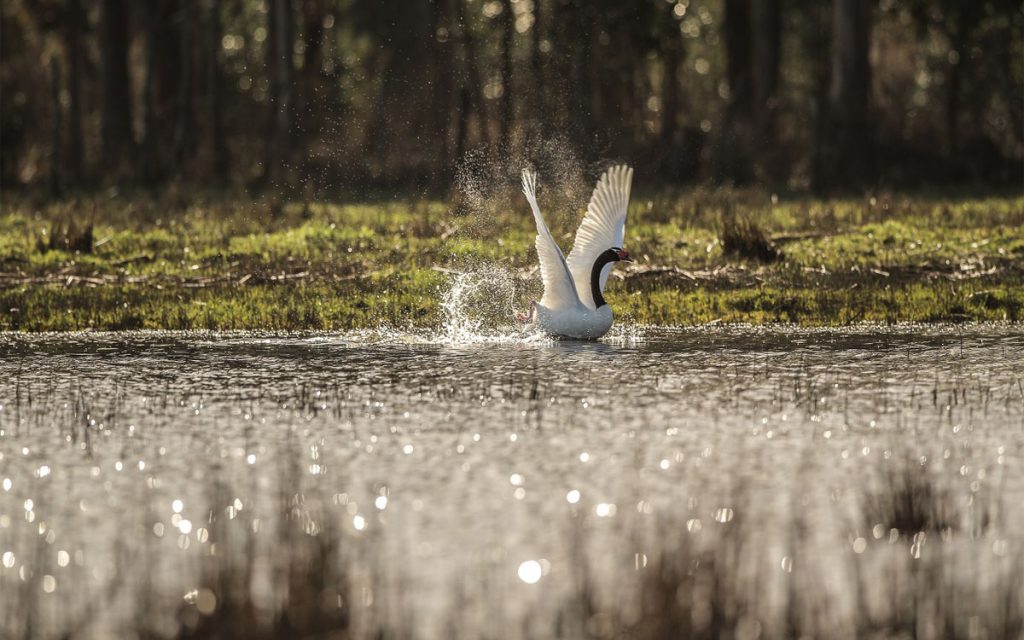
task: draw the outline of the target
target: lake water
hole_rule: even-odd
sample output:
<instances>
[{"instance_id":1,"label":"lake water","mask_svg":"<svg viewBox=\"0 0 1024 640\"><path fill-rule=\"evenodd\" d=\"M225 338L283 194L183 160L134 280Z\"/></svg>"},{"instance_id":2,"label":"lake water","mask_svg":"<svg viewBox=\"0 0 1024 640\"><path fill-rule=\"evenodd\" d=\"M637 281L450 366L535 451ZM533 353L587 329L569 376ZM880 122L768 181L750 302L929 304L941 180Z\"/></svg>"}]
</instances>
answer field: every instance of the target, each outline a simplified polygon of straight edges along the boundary
<instances>
[{"instance_id":1,"label":"lake water","mask_svg":"<svg viewBox=\"0 0 1024 640\"><path fill-rule=\"evenodd\" d=\"M595 343L558 342L518 335L467 340L392 332L304 336L181 334L0 335L0 637L77 638L137 637L508 638L830 637L1005 638L1024 634L1024 333L1019 328L966 326L815 330L732 328L638 329Z\"/></svg>"}]
</instances>

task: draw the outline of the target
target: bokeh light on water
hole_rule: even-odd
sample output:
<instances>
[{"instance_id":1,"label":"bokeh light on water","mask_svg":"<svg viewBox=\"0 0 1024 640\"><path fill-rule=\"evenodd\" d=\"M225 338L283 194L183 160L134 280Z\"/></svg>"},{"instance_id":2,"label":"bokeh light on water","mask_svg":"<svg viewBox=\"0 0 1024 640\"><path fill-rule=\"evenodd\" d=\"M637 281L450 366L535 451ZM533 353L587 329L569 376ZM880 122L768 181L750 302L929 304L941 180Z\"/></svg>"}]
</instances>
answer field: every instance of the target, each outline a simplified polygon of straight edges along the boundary
<instances>
[{"instance_id":1,"label":"bokeh light on water","mask_svg":"<svg viewBox=\"0 0 1024 640\"><path fill-rule=\"evenodd\" d=\"M0 345L0 637L289 637L337 632L344 637L664 637L668 635L756 637L887 637L912 630L921 637L1005 637L1024 620L1017 590L1023 570L1024 337L1010 328L965 328L822 330L643 330L602 343L559 343L536 339L434 344L415 336L398 345L393 334L289 337L174 335L1 336Z\"/></svg>"}]
</instances>

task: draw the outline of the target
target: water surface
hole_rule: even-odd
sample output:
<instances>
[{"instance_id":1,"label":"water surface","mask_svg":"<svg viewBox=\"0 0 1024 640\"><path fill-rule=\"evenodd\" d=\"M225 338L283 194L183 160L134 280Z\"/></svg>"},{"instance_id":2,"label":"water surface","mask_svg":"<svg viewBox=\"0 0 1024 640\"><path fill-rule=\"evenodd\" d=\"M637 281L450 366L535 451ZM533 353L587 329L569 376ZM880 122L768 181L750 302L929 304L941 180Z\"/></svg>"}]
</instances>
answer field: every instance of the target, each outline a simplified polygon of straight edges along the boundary
<instances>
[{"instance_id":1,"label":"water surface","mask_svg":"<svg viewBox=\"0 0 1024 640\"><path fill-rule=\"evenodd\" d=\"M0 337L0 636L104 638L133 636L512 638L528 637L827 636L1014 637L1024 616L1014 593L1024 574L1024 467L1024 334L1012 327L900 327L836 331L744 328L640 329L595 344L514 337L465 343L387 332L340 335L264 336L229 334L90 334Z\"/></svg>"}]
</instances>

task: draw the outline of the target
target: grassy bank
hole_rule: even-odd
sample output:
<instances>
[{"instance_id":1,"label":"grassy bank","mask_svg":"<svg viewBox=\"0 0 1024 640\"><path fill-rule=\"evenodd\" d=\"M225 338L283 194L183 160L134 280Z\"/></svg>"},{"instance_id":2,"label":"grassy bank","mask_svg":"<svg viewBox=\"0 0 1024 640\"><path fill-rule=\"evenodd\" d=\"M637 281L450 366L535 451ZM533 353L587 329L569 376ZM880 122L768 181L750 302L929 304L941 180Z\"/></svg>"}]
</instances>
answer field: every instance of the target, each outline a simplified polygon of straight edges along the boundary
<instances>
[{"instance_id":1,"label":"grassy bank","mask_svg":"<svg viewBox=\"0 0 1024 640\"><path fill-rule=\"evenodd\" d=\"M511 194L484 213L461 212L439 202L394 202L355 205L209 198L189 204L178 198L91 197L60 204L41 204L5 195L0 210L0 330L163 329L348 329L382 324L427 326L440 322L440 301L453 271L473 271L483 265L498 266L512 276L522 303L538 287L531 220L524 203ZM796 199L773 203L764 193L701 190L635 196L627 226L627 247L638 261L611 282L608 297L619 318L635 323L782 322L810 325L838 325L867 321L1021 321L1024 306L1024 197L973 199L896 196L832 201ZM568 210L547 212L556 236L567 249L580 214ZM90 224L93 237L75 245ZM771 249L759 251L760 232Z\"/></svg>"}]
</instances>

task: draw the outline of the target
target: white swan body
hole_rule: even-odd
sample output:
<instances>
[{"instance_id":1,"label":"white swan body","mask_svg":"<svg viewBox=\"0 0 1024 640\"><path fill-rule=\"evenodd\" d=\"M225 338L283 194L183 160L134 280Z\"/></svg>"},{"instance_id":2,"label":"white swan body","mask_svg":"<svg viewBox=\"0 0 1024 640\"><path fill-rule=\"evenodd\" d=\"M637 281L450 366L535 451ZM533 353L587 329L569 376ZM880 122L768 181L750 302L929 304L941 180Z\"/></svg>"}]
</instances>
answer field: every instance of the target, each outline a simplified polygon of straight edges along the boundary
<instances>
[{"instance_id":1,"label":"white swan body","mask_svg":"<svg viewBox=\"0 0 1024 640\"><path fill-rule=\"evenodd\" d=\"M598 309L590 309L581 304L577 309L557 311L549 309L538 303L535 307L534 321L537 327L546 333L557 336L563 336L578 339L596 339L601 337L609 331L613 323L613 314L609 305L604 305Z\"/></svg>"},{"instance_id":2,"label":"white swan body","mask_svg":"<svg viewBox=\"0 0 1024 640\"><path fill-rule=\"evenodd\" d=\"M523 170L523 189L533 213L538 234L535 242L545 293L539 302L535 303L530 318L537 327L552 335L581 339L596 339L606 334L613 324L613 313L602 295L613 263L621 260L632 261L622 247L632 174L632 168L622 165L608 169L601 177L591 198L587 211L577 233L573 249L566 259L547 227L536 200L536 174Z\"/></svg>"}]
</instances>

